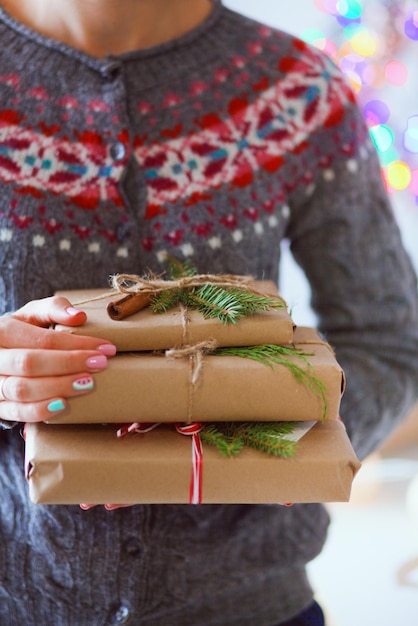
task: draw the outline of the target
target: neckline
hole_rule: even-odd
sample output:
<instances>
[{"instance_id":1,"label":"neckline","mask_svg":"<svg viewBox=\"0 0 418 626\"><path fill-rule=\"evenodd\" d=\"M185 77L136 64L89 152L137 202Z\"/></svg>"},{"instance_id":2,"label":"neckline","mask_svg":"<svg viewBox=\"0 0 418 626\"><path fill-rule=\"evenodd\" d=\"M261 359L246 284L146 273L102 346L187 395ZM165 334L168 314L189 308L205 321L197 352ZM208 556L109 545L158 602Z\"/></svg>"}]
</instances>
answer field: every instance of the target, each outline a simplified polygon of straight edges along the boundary
<instances>
[{"instance_id":1,"label":"neckline","mask_svg":"<svg viewBox=\"0 0 418 626\"><path fill-rule=\"evenodd\" d=\"M179 50L189 45L201 36L211 30L213 26L217 23L224 8L222 0L211 0L214 6L208 16L197 26L180 36L169 41L147 48L129 51L118 55L109 55L101 58L95 57L77 48L44 35L23 24L13 17L0 4L0 21L12 30L46 50L54 50L72 58L76 58L90 67L101 71L111 63L123 63L131 60L148 59L164 55L172 50Z\"/></svg>"}]
</instances>

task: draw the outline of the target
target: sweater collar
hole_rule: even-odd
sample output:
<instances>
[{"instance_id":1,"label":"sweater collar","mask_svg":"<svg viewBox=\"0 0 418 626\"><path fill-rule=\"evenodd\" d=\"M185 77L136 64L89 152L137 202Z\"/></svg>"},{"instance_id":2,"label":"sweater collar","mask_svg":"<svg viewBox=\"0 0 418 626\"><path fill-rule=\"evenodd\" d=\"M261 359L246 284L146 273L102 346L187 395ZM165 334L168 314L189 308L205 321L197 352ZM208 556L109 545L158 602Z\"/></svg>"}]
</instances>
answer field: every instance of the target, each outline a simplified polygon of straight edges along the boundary
<instances>
[{"instance_id":1,"label":"sweater collar","mask_svg":"<svg viewBox=\"0 0 418 626\"><path fill-rule=\"evenodd\" d=\"M189 46L196 43L201 55L211 52L213 41L213 29L221 16L226 10L221 0L211 0L214 6L207 18L196 27L183 35L168 42L152 47L129 52L118 55L109 55L101 60L73 47L43 35L22 24L9 15L6 10L0 7L0 31L4 50L11 51L15 48L19 50L20 59L24 62L26 54L28 62L34 59L34 45L36 49L35 55L41 61L48 63L48 59L54 51L83 63L103 75L112 71L116 66L120 66L126 62L138 60L150 60L152 64L161 62L163 65L167 65L170 56L170 64L173 68L175 61L175 57L183 56Z\"/></svg>"}]
</instances>

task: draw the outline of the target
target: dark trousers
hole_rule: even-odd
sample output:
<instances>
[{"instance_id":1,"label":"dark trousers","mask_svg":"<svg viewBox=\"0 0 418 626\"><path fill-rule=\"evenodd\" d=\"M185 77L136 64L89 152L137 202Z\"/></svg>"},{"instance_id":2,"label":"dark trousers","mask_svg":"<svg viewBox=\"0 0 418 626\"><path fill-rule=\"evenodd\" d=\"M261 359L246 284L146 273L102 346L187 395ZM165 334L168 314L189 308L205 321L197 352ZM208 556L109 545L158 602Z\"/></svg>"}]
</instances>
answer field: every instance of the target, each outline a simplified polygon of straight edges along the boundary
<instances>
[{"instance_id":1,"label":"dark trousers","mask_svg":"<svg viewBox=\"0 0 418 626\"><path fill-rule=\"evenodd\" d=\"M325 620L324 615L320 606L315 602L309 607L297 616L285 622L280 623L278 626L325 626Z\"/></svg>"}]
</instances>

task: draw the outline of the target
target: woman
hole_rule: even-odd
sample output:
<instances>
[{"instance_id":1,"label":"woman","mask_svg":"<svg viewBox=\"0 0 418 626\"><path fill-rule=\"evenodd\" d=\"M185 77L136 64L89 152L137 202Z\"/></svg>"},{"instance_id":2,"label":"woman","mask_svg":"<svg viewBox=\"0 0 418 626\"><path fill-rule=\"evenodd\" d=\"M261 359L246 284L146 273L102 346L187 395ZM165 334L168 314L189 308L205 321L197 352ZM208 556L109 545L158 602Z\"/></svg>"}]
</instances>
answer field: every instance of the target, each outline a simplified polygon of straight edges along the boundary
<instances>
[{"instance_id":1,"label":"woman","mask_svg":"<svg viewBox=\"0 0 418 626\"><path fill-rule=\"evenodd\" d=\"M52 410L57 416L71 395L94 392L94 380L115 348L103 339L57 335L47 329L51 322L80 326L86 315L64 299L50 297L58 289L104 287L109 274L162 269L167 254L192 261L199 271L237 273L277 280L281 240L289 237L294 255L309 277L320 327L335 348L349 380L341 412L359 457L365 457L399 422L417 398L418 349L416 279L404 250L381 182L378 161L349 87L328 59L299 40L233 13L214 0L65 0L0 0L1 74L0 232L1 304L7 315L0 320L0 412L5 428L17 422L46 420ZM329 519L322 505L268 506L138 506L114 509L30 505L22 469L22 441L17 427L2 434L0 622L10 624L61 624L226 625L324 624L306 575L305 564L321 551Z\"/></svg>"}]
</instances>

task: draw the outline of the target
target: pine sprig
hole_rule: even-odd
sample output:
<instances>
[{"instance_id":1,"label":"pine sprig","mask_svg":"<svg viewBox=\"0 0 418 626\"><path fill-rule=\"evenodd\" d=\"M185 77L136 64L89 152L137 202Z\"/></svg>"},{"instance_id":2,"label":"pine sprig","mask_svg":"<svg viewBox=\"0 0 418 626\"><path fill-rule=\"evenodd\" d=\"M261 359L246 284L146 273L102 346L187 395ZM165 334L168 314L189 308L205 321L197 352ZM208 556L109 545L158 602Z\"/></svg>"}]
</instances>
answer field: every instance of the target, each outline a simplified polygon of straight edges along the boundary
<instances>
[{"instance_id":1,"label":"pine sprig","mask_svg":"<svg viewBox=\"0 0 418 626\"><path fill-rule=\"evenodd\" d=\"M229 428L230 432L226 432L227 427L226 423L221 425L205 424L200 434L203 442L216 447L220 453L224 456L232 457L238 454L244 446L244 440L238 436L234 436L234 435Z\"/></svg>"},{"instance_id":2,"label":"pine sprig","mask_svg":"<svg viewBox=\"0 0 418 626\"><path fill-rule=\"evenodd\" d=\"M271 298L236 288L228 288L222 287L208 283L200 287L192 289L184 295L184 303L189 307L198 310L206 318L215 318L224 323L236 323L240 318L252 315L257 312L279 307L284 305L279 300L275 300Z\"/></svg>"},{"instance_id":3,"label":"pine sprig","mask_svg":"<svg viewBox=\"0 0 418 626\"><path fill-rule=\"evenodd\" d=\"M307 357L312 356L296 346L280 346L272 344L264 344L259 346L241 347L219 347L212 353L216 355L232 356L236 356L253 359L263 364L274 368L277 364L286 367L291 373L297 382L305 386L317 397L321 400L323 409L321 418L325 421L327 412L326 389L325 385L322 380L315 376L312 371L312 366ZM298 359L303 362L304 367L295 362L291 359Z\"/></svg>"},{"instance_id":4,"label":"pine sprig","mask_svg":"<svg viewBox=\"0 0 418 626\"><path fill-rule=\"evenodd\" d=\"M221 287L210 284L206 284L201 287L195 288L188 294L187 303L201 312L206 317L216 317L225 323L235 323L243 317L250 316L258 312L264 311L275 308L283 308L284 304L281 300L273 298L242 289Z\"/></svg>"},{"instance_id":5,"label":"pine sprig","mask_svg":"<svg viewBox=\"0 0 418 626\"><path fill-rule=\"evenodd\" d=\"M171 308L182 304L189 308L201 312L204 318L214 318L225 324L235 323L241 318L272 309L286 308L282 299L267 296L245 288L220 286L212 283L207 283L198 287L172 289L158 293L152 298L151 308L154 313L164 313ZM174 258L170 258L168 271L171 279L175 280L184 277L191 277L197 274L196 269L187 261L183 263Z\"/></svg>"},{"instance_id":6,"label":"pine sprig","mask_svg":"<svg viewBox=\"0 0 418 626\"><path fill-rule=\"evenodd\" d=\"M294 425L290 422L223 422L215 424L206 424L201 432L202 441L207 444L215 446L223 456L231 457L235 456L246 446L259 450L270 455L286 458L293 456L296 450L296 442L286 439L286 435L293 431Z\"/></svg>"},{"instance_id":7,"label":"pine sprig","mask_svg":"<svg viewBox=\"0 0 418 626\"><path fill-rule=\"evenodd\" d=\"M154 296L151 302L150 306L153 313L157 313L159 314L164 313L178 304L181 298L180 290L166 290L168 291L163 291Z\"/></svg>"},{"instance_id":8,"label":"pine sprig","mask_svg":"<svg viewBox=\"0 0 418 626\"><path fill-rule=\"evenodd\" d=\"M191 264L189 260L182 262L174 257L169 257L168 262L168 271L170 278L174 280L177 279L188 276L196 276L197 272L196 268Z\"/></svg>"},{"instance_id":9,"label":"pine sprig","mask_svg":"<svg viewBox=\"0 0 418 626\"><path fill-rule=\"evenodd\" d=\"M240 429L240 435L243 439L246 445L253 447L269 454L286 457L291 456L294 452L296 443L284 437L293 430L294 426L289 422L283 422L281 423L270 423L266 429L265 424L244 423Z\"/></svg>"}]
</instances>

